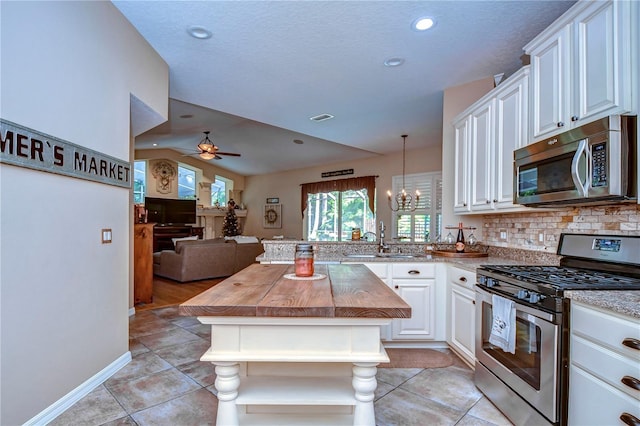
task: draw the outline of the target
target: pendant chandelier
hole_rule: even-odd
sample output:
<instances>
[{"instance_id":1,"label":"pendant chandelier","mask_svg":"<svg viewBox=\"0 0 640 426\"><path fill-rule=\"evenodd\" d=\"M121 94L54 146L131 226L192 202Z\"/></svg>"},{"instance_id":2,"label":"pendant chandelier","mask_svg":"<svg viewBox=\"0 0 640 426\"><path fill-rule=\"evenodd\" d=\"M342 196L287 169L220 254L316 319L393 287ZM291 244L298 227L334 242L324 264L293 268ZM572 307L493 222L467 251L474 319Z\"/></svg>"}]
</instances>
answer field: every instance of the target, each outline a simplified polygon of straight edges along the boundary
<instances>
[{"instance_id":1,"label":"pendant chandelier","mask_svg":"<svg viewBox=\"0 0 640 426\"><path fill-rule=\"evenodd\" d=\"M391 191L387 191L389 207L393 212L400 211L415 211L418 205L419 199L419 191L415 190L415 195L408 194L405 189L405 157L406 137L409 135L402 135L403 141L403 156L402 179L402 190L393 197ZM415 198L415 203L413 202Z\"/></svg>"},{"instance_id":2,"label":"pendant chandelier","mask_svg":"<svg viewBox=\"0 0 640 426\"><path fill-rule=\"evenodd\" d=\"M217 148L212 142L209 138L210 131L204 131L205 137L198 145L198 149L201 151L199 155L202 159L209 160L213 159L215 156L215 152Z\"/></svg>"}]
</instances>

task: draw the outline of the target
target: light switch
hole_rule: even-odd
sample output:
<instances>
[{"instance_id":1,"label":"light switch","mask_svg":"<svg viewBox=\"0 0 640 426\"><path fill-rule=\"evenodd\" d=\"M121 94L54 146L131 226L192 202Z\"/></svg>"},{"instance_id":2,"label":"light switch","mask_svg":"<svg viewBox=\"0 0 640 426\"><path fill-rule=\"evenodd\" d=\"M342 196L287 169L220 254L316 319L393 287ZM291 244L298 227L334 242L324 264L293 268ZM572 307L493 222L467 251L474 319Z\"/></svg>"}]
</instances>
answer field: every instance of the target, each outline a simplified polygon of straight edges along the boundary
<instances>
[{"instance_id":1,"label":"light switch","mask_svg":"<svg viewBox=\"0 0 640 426\"><path fill-rule=\"evenodd\" d=\"M102 244L108 244L112 242L112 229L102 229Z\"/></svg>"}]
</instances>

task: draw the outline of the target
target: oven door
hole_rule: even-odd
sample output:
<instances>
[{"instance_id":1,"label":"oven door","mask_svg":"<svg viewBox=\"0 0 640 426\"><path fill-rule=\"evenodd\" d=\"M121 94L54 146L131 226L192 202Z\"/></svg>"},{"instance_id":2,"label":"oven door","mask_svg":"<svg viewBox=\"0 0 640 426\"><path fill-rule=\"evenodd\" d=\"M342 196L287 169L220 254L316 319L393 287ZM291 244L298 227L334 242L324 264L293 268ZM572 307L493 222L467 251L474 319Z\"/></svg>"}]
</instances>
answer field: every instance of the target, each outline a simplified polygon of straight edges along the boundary
<instances>
[{"instance_id":1,"label":"oven door","mask_svg":"<svg viewBox=\"0 0 640 426\"><path fill-rule=\"evenodd\" d=\"M500 380L519 395L552 423L559 421L559 402L560 342L562 325L561 314L550 314L516 303L516 343L515 354L508 353L488 342L492 324L492 294L476 286L476 359Z\"/></svg>"}]
</instances>

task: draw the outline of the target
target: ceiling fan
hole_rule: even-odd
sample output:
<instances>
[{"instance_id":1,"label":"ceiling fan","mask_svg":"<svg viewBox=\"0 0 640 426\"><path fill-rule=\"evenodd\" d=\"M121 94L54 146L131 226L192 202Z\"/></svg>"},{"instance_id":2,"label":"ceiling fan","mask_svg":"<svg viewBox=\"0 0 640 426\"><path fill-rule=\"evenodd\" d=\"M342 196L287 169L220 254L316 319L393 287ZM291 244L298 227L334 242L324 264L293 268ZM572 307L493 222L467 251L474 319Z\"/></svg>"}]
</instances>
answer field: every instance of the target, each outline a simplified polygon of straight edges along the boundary
<instances>
[{"instance_id":1,"label":"ceiling fan","mask_svg":"<svg viewBox=\"0 0 640 426\"><path fill-rule=\"evenodd\" d=\"M199 155L201 159L208 160L214 159L218 160L222 159L222 155L240 157L242 154L227 152L223 152L219 151L219 147L214 144L209 138L210 131L204 131L204 137L197 146L199 152L192 154L186 154L189 155Z\"/></svg>"}]
</instances>

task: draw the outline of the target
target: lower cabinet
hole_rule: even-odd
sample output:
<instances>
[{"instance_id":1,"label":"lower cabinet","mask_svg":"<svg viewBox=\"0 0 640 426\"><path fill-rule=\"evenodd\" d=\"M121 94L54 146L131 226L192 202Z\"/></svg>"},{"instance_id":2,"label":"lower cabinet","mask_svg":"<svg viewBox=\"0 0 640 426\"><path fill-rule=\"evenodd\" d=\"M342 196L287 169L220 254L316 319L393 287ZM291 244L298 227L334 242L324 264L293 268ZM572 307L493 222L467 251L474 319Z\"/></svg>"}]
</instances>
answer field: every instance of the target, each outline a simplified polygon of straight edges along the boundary
<instances>
[{"instance_id":1,"label":"lower cabinet","mask_svg":"<svg viewBox=\"0 0 640 426\"><path fill-rule=\"evenodd\" d=\"M412 314L411 318L403 319L396 319L392 321L392 340L431 340L435 339L435 306L434 302L435 284L435 279L426 279L392 279L392 285L397 294L412 308Z\"/></svg>"},{"instance_id":2,"label":"lower cabinet","mask_svg":"<svg viewBox=\"0 0 640 426\"><path fill-rule=\"evenodd\" d=\"M640 423L640 320L571 301L571 320L568 425L608 425L621 424L636 425Z\"/></svg>"},{"instance_id":3,"label":"lower cabinet","mask_svg":"<svg viewBox=\"0 0 640 426\"><path fill-rule=\"evenodd\" d=\"M476 277L475 273L449 265L447 273L447 283L448 291L447 304L449 308L448 317L448 327L447 342L453 350L471 366L475 365L475 292L473 288Z\"/></svg>"}]
</instances>

